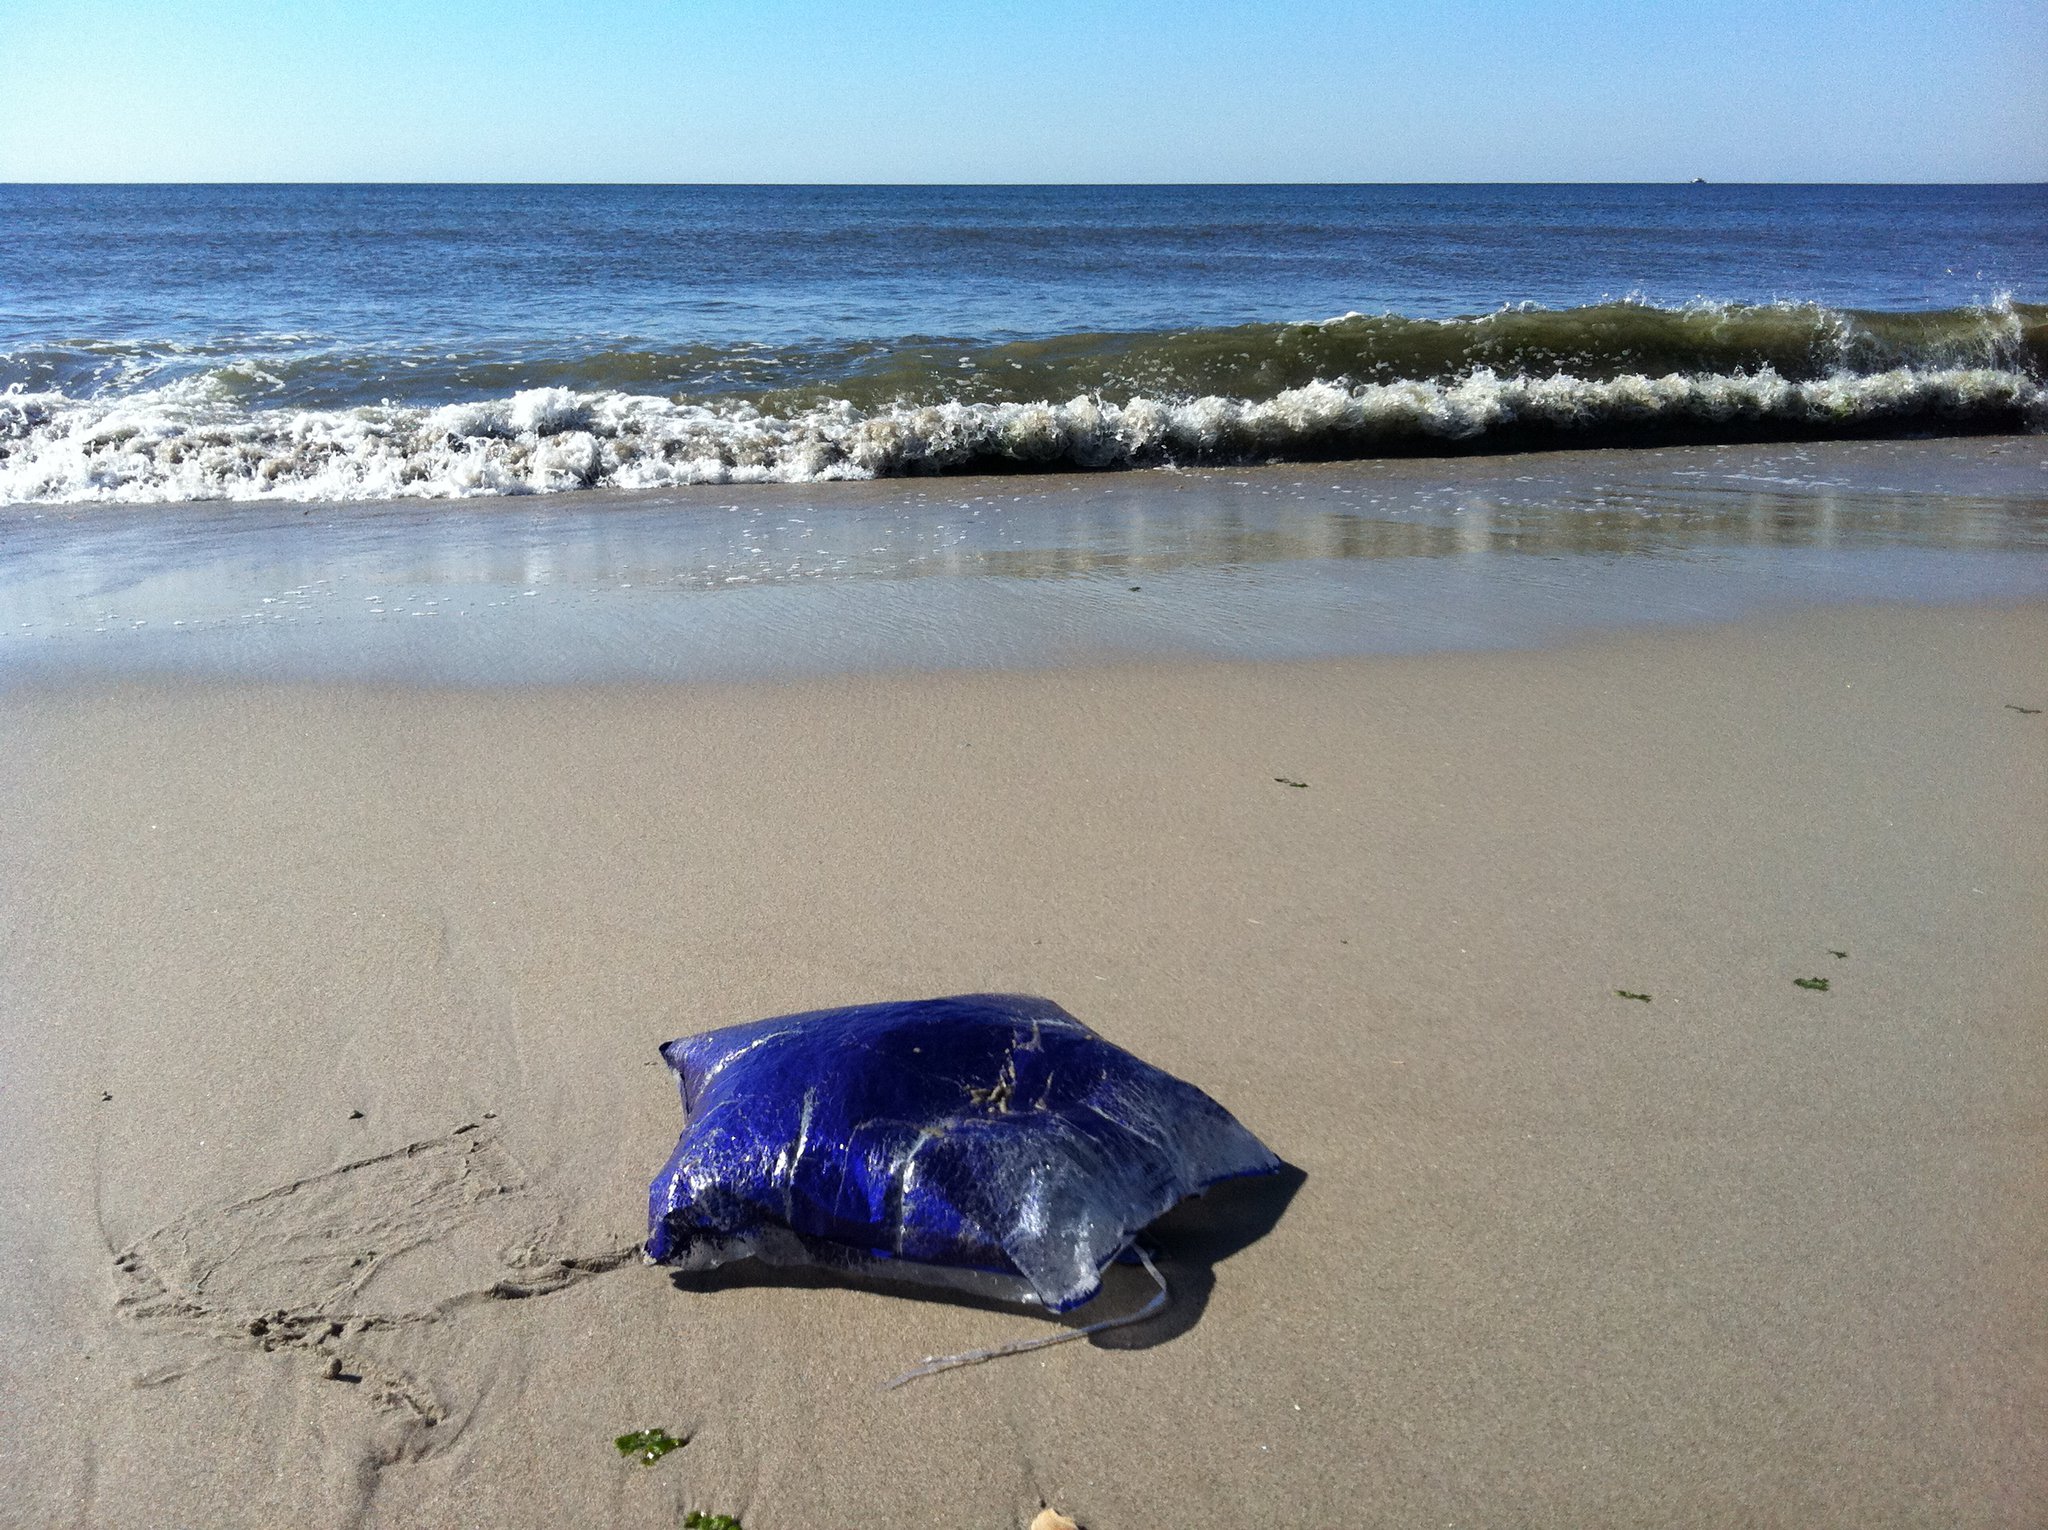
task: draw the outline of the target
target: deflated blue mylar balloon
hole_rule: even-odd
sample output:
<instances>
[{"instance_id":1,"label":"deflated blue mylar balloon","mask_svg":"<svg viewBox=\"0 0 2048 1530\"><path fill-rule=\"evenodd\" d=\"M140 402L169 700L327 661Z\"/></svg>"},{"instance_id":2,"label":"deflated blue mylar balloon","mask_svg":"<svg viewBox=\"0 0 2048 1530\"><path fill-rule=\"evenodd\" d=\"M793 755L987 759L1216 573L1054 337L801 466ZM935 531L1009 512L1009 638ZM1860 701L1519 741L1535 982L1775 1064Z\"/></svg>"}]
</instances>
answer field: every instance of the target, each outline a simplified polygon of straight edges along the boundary
<instances>
[{"instance_id":1,"label":"deflated blue mylar balloon","mask_svg":"<svg viewBox=\"0 0 2048 1530\"><path fill-rule=\"evenodd\" d=\"M969 995L804 1013L722 1028L671 1042L660 1050L679 1080L686 1125L673 1155L650 1189L648 1257L695 1271L747 1257L938 1282L1067 1311L1097 1294L1102 1271L1145 1226L1181 1200L1225 1179L1277 1171L1280 1160L1206 1093L1109 1044L1050 1000L1016 995Z\"/></svg>"}]
</instances>

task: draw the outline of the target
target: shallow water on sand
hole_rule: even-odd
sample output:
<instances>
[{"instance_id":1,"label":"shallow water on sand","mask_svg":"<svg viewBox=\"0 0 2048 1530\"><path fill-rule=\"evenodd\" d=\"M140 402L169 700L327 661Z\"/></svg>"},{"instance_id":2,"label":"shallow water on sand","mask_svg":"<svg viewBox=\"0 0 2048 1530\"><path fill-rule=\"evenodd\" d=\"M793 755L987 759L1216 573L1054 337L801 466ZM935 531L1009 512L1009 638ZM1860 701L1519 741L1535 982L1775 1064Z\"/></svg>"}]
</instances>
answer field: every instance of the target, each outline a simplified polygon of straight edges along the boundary
<instances>
[{"instance_id":1,"label":"shallow water on sand","mask_svg":"<svg viewBox=\"0 0 2048 1530\"><path fill-rule=\"evenodd\" d=\"M1048 666L1126 657L1266 659L1539 645L1588 631L1673 622L1713 622L1825 602L2002 600L2048 597L2048 442L2033 438L1595 453L1201 472L714 489L516 505L348 507L248 506L0 510L0 683L158 675L486 685L609 680L730 680L891 669Z\"/></svg>"}]
</instances>

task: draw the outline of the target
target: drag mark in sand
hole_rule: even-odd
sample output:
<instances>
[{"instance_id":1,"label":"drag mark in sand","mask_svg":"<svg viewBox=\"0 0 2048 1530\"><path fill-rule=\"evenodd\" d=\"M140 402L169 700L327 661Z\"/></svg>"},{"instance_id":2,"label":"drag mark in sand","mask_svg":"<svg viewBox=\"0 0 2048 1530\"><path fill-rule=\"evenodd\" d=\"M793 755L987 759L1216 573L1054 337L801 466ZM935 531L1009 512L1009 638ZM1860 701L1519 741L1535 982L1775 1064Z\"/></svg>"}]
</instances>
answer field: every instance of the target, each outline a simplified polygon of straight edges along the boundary
<instances>
[{"instance_id":1,"label":"drag mark in sand","mask_svg":"<svg viewBox=\"0 0 2048 1530\"><path fill-rule=\"evenodd\" d=\"M137 1240L115 1257L117 1314L136 1325L272 1352L298 1350L319 1361L327 1379L362 1385L374 1404L430 1428L449 1416L433 1386L391 1353L390 1338L409 1332L420 1337L471 1305L543 1295L620 1266L638 1254L637 1244L578 1257L549 1251L563 1219L549 1196L532 1185L490 1125L468 1124L449 1134L323 1171L243 1199L196 1209Z\"/></svg>"}]
</instances>

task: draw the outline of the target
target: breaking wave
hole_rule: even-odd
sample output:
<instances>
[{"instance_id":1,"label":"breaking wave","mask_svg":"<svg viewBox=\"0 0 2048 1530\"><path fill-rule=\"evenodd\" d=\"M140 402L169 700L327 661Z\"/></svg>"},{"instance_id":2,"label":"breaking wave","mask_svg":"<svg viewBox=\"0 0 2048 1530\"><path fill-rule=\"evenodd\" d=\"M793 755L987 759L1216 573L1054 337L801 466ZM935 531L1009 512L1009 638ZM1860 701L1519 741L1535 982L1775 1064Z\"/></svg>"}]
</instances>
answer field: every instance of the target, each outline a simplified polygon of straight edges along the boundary
<instances>
[{"instance_id":1,"label":"breaking wave","mask_svg":"<svg viewBox=\"0 0 2048 1530\"><path fill-rule=\"evenodd\" d=\"M500 352L406 359L301 347L278 354L150 355L144 347L77 346L0 358L0 502L147 501L228 498L343 500L512 494L707 483L792 482L975 470L1085 469L1469 451L2048 428L2048 308L2003 304L1916 314L1853 314L1806 305L1511 309L1464 321L1349 315L1325 322L1158 334L1071 336L979 346L923 339L775 353L760 347L606 348L555 358Z\"/></svg>"}]
</instances>

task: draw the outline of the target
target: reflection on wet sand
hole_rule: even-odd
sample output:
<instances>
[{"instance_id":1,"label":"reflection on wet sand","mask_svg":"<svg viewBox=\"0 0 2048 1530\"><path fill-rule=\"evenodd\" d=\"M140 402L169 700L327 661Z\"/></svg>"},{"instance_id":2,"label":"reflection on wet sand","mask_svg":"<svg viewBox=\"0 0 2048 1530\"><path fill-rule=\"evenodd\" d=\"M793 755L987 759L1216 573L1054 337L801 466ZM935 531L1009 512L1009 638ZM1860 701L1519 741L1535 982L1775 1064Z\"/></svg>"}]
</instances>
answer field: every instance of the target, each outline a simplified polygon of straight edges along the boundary
<instances>
[{"instance_id":1,"label":"reflection on wet sand","mask_svg":"<svg viewBox=\"0 0 2048 1530\"><path fill-rule=\"evenodd\" d=\"M1971 599L2032 593L2048 576L2048 440L2025 438L1761 448L1705 448L1208 472L707 490L642 497L302 509L288 504L0 511L1 671L23 676L69 665L510 680L1065 662L1092 652L1257 657L1527 643L1588 627L1721 618L1794 599Z\"/></svg>"}]
</instances>

